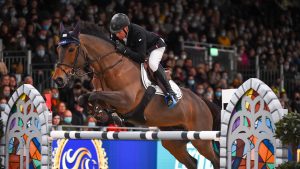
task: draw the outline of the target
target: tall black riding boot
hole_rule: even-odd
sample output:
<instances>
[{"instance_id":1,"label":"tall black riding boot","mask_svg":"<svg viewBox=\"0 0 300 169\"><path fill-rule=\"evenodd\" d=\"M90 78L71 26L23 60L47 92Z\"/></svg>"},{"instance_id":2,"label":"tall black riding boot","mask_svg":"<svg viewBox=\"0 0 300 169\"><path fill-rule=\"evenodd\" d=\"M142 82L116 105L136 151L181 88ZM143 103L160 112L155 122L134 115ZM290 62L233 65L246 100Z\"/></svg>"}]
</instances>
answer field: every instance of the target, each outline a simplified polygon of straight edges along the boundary
<instances>
[{"instance_id":1,"label":"tall black riding boot","mask_svg":"<svg viewBox=\"0 0 300 169\"><path fill-rule=\"evenodd\" d=\"M159 64L158 70L154 72L154 76L158 78L158 79L164 86L168 93L167 92L166 96L167 94L166 99L168 107L173 108L176 104L178 100L176 95L174 91L172 89L168 80L167 79L165 72L162 66L160 65Z\"/></svg>"}]
</instances>

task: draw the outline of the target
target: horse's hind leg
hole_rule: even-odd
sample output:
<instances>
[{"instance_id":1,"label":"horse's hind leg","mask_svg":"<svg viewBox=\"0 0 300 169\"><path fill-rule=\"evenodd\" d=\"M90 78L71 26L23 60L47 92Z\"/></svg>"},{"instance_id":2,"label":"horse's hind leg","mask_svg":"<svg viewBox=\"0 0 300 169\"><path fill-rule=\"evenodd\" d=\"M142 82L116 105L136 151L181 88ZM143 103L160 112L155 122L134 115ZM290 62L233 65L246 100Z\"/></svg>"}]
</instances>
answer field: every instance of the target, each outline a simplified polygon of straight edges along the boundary
<instances>
[{"instance_id":1,"label":"horse's hind leg","mask_svg":"<svg viewBox=\"0 0 300 169\"><path fill-rule=\"evenodd\" d=\"M197 169L197 160L190 155L187 151L187 146L186 148L187 141L171 140L161 140L163 147L167 149L177 160L183 164L189 169Z\"/></svg>"},{"instance_id":2,"label":"horse's hind leg","mask_svg":"<svg viewBox=\"0 0 300 169\"><path fill-rule=\"evenodd\" d=\"M194 140L192 141L191 141L193 145L201 154L202 155L209 160L210 160L214 167L214 169L219 169L220 164L219 159L219 158L216 154L213 149L212 141L208 140Z\"/></svg>"}]
</instances>

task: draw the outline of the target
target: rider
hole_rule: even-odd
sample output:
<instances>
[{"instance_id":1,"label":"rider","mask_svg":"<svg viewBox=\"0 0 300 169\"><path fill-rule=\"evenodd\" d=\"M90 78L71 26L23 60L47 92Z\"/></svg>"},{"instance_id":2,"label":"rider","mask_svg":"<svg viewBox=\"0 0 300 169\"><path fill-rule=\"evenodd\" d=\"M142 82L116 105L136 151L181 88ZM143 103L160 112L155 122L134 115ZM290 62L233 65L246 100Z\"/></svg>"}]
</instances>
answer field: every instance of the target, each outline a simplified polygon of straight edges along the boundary
<instances>
[{"instance_id":1,"label":"rider","mask_svg":"<svg viewBox=\"0 0 300 169\"><path fill-rule=\"evenodd\" d=\"M163 84L167 92L166 95L166 99L167 105L171 108L175 106L178 101L176 95L172 89L168 80L167 80L165 72L163 68L160 64L162 57L166 47L164 40L154 33L146 30L142 27L136 24L130 23L129 19L127 15L122 13L116 13L112 18L110 24L110 31L112 34L112 39L116 41L116 50L120 53L128 57L134 61L139 63L143 63L145 61L146 53L149 53L149 65L150 69L154 72L154 76Z\"/></svg>"}]
</instances>

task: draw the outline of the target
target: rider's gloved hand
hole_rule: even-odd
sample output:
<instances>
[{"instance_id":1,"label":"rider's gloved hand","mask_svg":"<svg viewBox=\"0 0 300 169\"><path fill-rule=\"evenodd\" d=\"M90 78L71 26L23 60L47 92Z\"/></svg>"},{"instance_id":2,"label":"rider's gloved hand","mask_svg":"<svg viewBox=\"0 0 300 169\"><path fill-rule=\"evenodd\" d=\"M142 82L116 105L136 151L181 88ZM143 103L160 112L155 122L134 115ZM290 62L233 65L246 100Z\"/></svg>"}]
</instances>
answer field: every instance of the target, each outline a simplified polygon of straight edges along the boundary
<instances>
[{"instance_id":1,"label":"rider's gloved hand","mask_svg":"<svg viewBox=\"0 0 300 169\"><path fill-rule=\"evenodd\" d=\"M126 46L122 43L118 41L116 41L116 48L117 52L121 53L122 54L126 54L126 50L127 50Z\"/></svg>"}]
</instances>

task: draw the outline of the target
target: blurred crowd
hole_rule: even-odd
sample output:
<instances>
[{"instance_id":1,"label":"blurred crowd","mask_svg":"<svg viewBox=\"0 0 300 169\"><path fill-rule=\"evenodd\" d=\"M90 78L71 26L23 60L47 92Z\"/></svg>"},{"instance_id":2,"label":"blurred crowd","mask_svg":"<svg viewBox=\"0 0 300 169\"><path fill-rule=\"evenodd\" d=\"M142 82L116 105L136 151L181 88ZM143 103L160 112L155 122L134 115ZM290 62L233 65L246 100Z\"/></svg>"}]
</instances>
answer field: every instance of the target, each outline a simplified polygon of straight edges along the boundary
<instances>
[{"instance_id":1,"label":"blurred crowd","mask_svg":"<svg viewBox=\"0 0 300 169\"><path fill-rule=\"evenodd\" d=\"M193 61L181 47L181 41L193 41L218 44L226 46L236 46L238 55L237 61L239 68L245 68L254 69L255 59L258 56L261 69L270 70L278 70L280 65L284 65L284 71L290 74L292 78L300 73L300 17L299 8L291 8L284 10L272 0L239 1L233 0L172 0L168 1L156 0L149 1L143 0L137 1L113 0L6 0L0 0L1 7L0 16L0 37L3 43L3 50L32 50L32 63L39 64L47 63L56 64L56 49L59 39L59 25L61 21L66 25L71 25L80 20L90 21L99 25L101 29L109 35L108 27L111 16L117 12L127 13L132 22L140 25L160 35L165 39L168 46L163 61L163 66L169 69L175 82L181 86L189 88L200 96L205 97L221 106L221 89L238 88L244 81L242 74L238 73L230 80L222 64L228 63L214 63L211 69L207 63L198 63L195 67ZM93 89L88 78L76 80L73 88L57 89L53 88L42 91L44 96L50 102L53 113L53 125L66 124L95 126L97 121L89 115L87 108L81 107L77 103L79 95L83 94ZM20 84L35 84L31 76L25 75L21 82L17 83L16 73L23 73L14 68L9 72L5 71L5 65L0 64L1 77L0 104L6 103L11 95ZM280 99L282 104L291 111L296 111L300 113L300 89L296 90L289 98L284 90L279 90L279 83L274 83L273 89Z\"/></svg>"}]
</instances>

